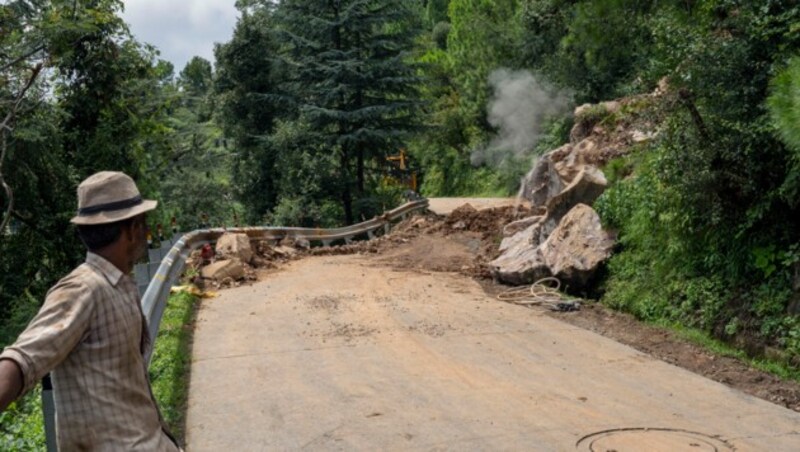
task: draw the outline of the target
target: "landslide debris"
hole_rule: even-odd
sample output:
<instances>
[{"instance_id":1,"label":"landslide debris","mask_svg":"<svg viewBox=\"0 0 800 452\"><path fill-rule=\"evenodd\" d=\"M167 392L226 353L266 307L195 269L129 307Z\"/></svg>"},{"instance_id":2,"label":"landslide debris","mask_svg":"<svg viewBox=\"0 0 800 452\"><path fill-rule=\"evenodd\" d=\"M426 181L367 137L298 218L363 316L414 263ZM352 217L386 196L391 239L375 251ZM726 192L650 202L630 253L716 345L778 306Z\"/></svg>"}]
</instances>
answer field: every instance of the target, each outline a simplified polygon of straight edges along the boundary
<instances>
[{"instance_id":1,"label":"landslide debris","mask_svg":"<svg viewBox=\"0 0 800 452\"><path fill-rule=\"evenodd\" d=\"M399 268L432 271L458 272L472 277L491 278L487 263L498 256L497 244L501 241L503 228L506 224L530 215L531 209L523 206L492 208L478 210L467 204L454 210L450 215L440 216L430 212L416 214L394 225L388 234L378 236L371 240L359 240L326 247L312 247L307 241L287 238L278 243L265 240L245 243L245 234L225 234L218 241L213 253L195 250L187 262L187 266L196 276L193 281L199 286L209 286L216 288L234 287L257 280L260 271L278 269L290 261L309 256L348 255L353 254L380 255L382 264Z\"/></svg>"},{"instance_id":2,"label":"landslide debris","mask_svg":"<svg viewBox=\"0 0 800 452\"><path fill-rule=\"evenodd\" d=\"M574 110L575 124L570 134L570 142L541 156L523 180L520 196L531 203L533 211L531 216L506 225L499 257L489 264L491 273L497 280L516 285L530 284L542 278L555 276L572 292L583 292L590 289L595 274L611 254L615 237L600 227L599 218L591 206L609 185L601 168L611 160L635 151L639 144L657 137L661 111L673 96L665 81L653 93L592 105L583 105Z\"/></svg>"},{"instance_id":3,"label":"landslide debris","mask_svg":"<svg viewBox=\"0 0 800 452\"><path fill-rule=\"evenodd\" d=\"M493 282L488 264L499 255L498 246L508 225L542 212L536 209L507 207L481 210L466 205L445 216L439 216L432 213L414 215L395 225L390 233L368 241L360 241L329 247L304 247L305 243L298 243L287 240L282 243L252 242L254 255L250 264L244 264L245 276L239 280L200 280L216 287L228 287L249 283L270 270L278 269L293 260L311 256L351 254L370 256L371 262L399 269L426 272L456 272L480 279L488 295L495 295L507 289ZM643 324L629 315L612 311L595 303L583 304L581 311L555 314L544 311L546 315L557 315L559 319L614 339L666 361L720 382L736 389L796 411L800 411L800 383L782 380L768 373L754 369L734 358L717 356L671 332L655 326ZM189 266L197 270L203 268L203 258L199 249L192 255ZM316 301L321 308L332 309L336 307L328 301ZM342 334L354 333L342 330Z\"/></svg>"}]
</instances>

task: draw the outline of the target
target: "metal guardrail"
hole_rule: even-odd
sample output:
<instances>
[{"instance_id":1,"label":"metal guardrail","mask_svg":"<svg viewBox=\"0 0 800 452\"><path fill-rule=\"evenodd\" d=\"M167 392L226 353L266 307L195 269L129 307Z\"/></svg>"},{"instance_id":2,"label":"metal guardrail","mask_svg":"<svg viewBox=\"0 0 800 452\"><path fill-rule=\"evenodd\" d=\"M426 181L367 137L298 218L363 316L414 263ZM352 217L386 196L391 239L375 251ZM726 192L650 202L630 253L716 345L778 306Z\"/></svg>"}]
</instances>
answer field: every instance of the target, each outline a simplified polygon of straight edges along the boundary
<instances>
[{"instance_id":1,"label":"metal guardrail","mask_svg":"<svg viewBox=\"0 0 800 452\"><path fill-rule=\"evenodd\" d=\"M163 259L142 297L142 309L149 326L151 349L145 357L145 361L149 364L162 317L171 288L178 280L183 272L187 260L192 252L205 244L213 243L225 233L244 233L252 240L266 240L279 241L285 238L304 239L310 242L318 242L327 247L336 240L343 240L348 243L357 236L366 234L372 240L377 230L383 229L384 233L388 233L391 223L399 219L404 219L413 212L427 209L429 204L427 198L407 203L370 220L346 227L330 229L308 228L276 227L215 228L198 230L185 234L177 240ZM47 447L48 451L57 452L55 433L55 411L49 375L44 380L42 396Z\"/></svg>"}]
</instances>

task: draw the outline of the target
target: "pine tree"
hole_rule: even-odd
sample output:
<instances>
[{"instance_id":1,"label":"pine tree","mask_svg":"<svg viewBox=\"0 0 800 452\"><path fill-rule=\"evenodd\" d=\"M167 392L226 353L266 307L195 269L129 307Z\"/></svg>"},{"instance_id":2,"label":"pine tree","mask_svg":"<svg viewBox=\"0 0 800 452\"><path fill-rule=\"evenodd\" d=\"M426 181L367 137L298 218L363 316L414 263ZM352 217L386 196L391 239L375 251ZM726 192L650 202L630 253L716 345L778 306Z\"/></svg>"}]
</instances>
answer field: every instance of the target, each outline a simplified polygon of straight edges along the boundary
<instances>
[{"instance_id":1,"label":"pine tree","mask_svg":"<svg viewBox=\"0 0 800 452\"><path fill-rule=\"evenodd\" d=\"M290 70L286 88L294 101L296 118L301 120L320 134L323 149L336 154L338 162L337 189L346 222L351 224L357 216L374 213L354 205L354 200L363 201L368 194L367 172L370 167L377 167L387 154L396 152L409 132L415 129L414 113L419 104L415 87L419 80L414 66L407 61L415 34L419 30L418 17L407 2L392 0L285 0L278 5L275 15L285 62Z\"/></svg>"},{"instance_id":2,"label":"pine tree","mask_svg":"<svg viewBox=\"0 0 800 452\"><path fill-rule=\"evenodd\" d=\"M273 209L277 203L278 190L276 183L279 173L276 154L266 139L273 131L276 117L281 110L281 106L272 100L271 94L276 92L275 60L278 47L273 34L272 7L270 1L260 2L240 2L239 7L242 14L237 23L231 41L215 46L216 76L214 83L216 118L236 155L232 177L236 182L237 197L246 207L248 224L258 224L269 210Z\"/></svg>"}]
</instances>

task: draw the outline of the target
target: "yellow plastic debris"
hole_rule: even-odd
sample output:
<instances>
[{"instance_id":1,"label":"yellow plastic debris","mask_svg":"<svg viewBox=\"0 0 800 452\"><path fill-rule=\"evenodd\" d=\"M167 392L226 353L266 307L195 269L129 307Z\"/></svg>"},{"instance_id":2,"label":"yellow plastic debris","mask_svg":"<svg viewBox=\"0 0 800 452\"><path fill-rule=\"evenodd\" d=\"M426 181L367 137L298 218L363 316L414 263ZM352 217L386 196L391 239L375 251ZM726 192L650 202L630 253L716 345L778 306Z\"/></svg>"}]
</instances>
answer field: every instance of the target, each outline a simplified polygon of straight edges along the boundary
<instances>
[{"instance_id":1,"label":"yellow plastic debris","mask_svg":"<svg viewBox=\"0 0 800 452\"><path fill-rule=\"evenodd\" d=\"M213 298L218 296L218 293L213 291L203 291L193 285L189 284L190 285L173 286L170 290L171 293L179 293L183 292L186 293L203 298Z\"/></svg>"}]
</instances>

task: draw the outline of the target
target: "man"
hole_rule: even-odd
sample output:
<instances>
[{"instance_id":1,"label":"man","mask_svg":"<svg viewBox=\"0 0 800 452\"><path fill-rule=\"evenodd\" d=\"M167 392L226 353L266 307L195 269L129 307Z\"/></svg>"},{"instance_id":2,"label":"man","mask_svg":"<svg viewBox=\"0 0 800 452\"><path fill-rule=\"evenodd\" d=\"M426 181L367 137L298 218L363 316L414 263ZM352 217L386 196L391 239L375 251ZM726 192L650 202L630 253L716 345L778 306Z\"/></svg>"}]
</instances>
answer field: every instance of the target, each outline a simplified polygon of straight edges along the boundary
<instances>
[{"instance_id":1,"label":"man","mask_svg":"<svg viewBox=\"0 0 800 452\"><path fill-rule=\"evenodd\" d=\"M88 250L85 262L51 288L41 309L15 343L0 353L0 412L18 397L30 390L47 372L52 372L56 410L56 425L59 449L64 451L83 450L114 451L124 450L175 451L179 449L167 432L151 391L144 356L150 346L146 322L142 312L138 292L130 274L133 266L147 250L145 213L156 208L157 201L143 200L133 180L121 172L100 172L86 179L78 187L78 214L71 220Z\"/></svg>"}]
</instances>

